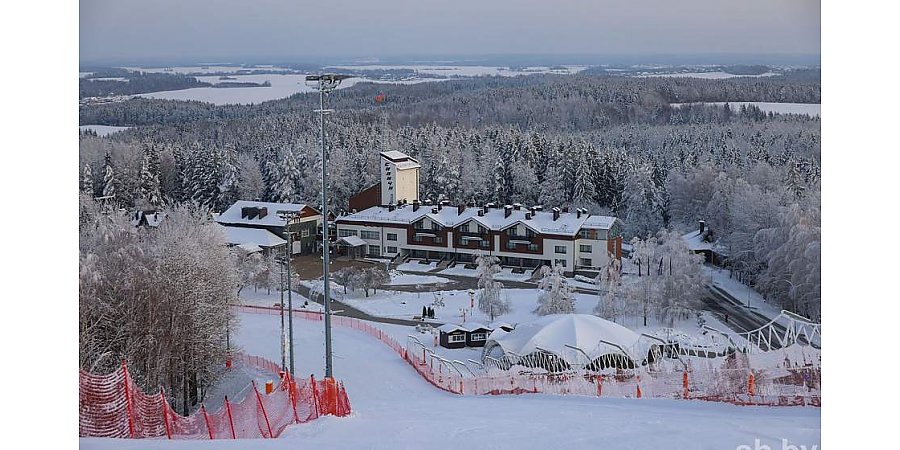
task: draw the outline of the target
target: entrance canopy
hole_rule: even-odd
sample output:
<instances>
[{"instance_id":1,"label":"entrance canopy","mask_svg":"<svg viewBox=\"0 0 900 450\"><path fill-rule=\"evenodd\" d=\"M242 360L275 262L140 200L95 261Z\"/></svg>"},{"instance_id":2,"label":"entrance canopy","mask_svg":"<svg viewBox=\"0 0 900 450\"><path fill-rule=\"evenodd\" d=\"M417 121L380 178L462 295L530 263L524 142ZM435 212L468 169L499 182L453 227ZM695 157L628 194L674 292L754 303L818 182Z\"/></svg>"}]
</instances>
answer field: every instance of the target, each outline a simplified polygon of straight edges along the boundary
<instances>
[{"instance_id":1,"label":"entrance canopy","mask_svg":"<svg viewBox=\"0 0 900 450\"><path fill-rule=\"evenodd\" d=\"M366 245L366 242L357 236L346 236L338 239L337 244L339 245L343 244L352 247L357 247Z\"/></svg>"}]
</instances>

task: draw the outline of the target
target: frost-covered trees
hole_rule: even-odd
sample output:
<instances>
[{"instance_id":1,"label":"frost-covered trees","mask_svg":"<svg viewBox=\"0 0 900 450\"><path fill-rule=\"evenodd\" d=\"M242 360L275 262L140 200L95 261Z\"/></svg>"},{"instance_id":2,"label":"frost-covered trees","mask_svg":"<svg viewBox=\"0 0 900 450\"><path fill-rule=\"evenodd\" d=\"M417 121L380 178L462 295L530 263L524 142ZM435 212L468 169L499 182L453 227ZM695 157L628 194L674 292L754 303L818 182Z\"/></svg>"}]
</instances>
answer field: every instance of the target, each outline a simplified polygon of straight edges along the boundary
<instances>
[{"instance_id":1,"label":"frost-covered trees","mask_svg":"<svg viewBox=\"0 0 900 450\"><path fill-rule=\"evenodd\" d=\"M569 284L563 273L562 266L554 264L552 268L544 265L541 269L542 278L537 285L540 292L537 302L537 307L533 312L539 315L558 314L565 314L574 313L574 296L575 288Z\"/></svg>"},{"instance_id":2,"label":"frost-covered trees","mask_svg":"<svg viewBox=\"0 0 900 450\"><path fill-rule=\"evenodd\" d=\"M478 265L477 270L479 292L478 295L478 308L484 313L490 316L491 320L498 316L509 312L510 308L509 302L503 297L502 292L503 287L501 283L493 278L500 272L499 260L496 257L487 255L479 255L476 261Z\"/></svg>"},{"instance_id":3,"label":"frost-covered trees","mask_svg":"<svg viewBox=\"0 0 900 450\"><path fill-rule=\"evenodd\" d=\"M116 193L116 179L111 157L109 153L107 153L105 158L104 167L104 174L103 183L104 181L103 194L104 197L114 197Z\"/></svg>"},{"instance_id":4,"label":"frost-covered trees","mask_svg":"<svg viewBox=\"0 0 900 450\"><path fill-rule=\"evenodd\" d=\"M187 412L201 402L206 390L220 375L227 352L227 335L235 329L235 319L228 305L237 301L240 278L220 228L208 219L208 212L191 206L181 206L168 211L167 219L156 229L137 228L131 225L127 215L112 211L107 216L90 212L97 210L90 198L82 197L82 219L79 243L79 349L80 366L86 370L105 373L115 369L124 359L129 364L133 377L144 390L151 391L163 385L180 412Z\"/></svg>"},{"instance_id":5,"label":"frost-covered trees","mask_svg":"<svg viewBox=\"0 0 900 450\"><path fill-rule=\"evenodd\" d=\"M237 255L240 259L241 286L240 290L247 286L251 286L256 290L265 288L267 293L271 293L271 289L279 286L280 282L280 268L274 257L274 254L265 255L259 251L248 255Z\"/></svg>"},{"instance_id":6,"label":"frost-covered trees","mask_svg":"<svg viewBox=\"0 0 900 450\"><path fill-rule=\"evenodd\" d=\"M598 274L596 281L599 285L598 294L598 302L594 309L594 314L608 320L615 321L625 313L624 305L622 301L619 297L619 293L621 289L621 261L610 254L606 267Z\"/></svg>"},{"instance_id":7,"label":"frost-covered trees","mask_svg":"<svg viewBox=\"0 0 900 450\"><path fill-rule=\"evenodd\" d=\"M94 196L93 177L92 170L90 164L85 164L83 168L82 173L80 187L80 191L90 196Z\"/></svg>"}]
</instances>

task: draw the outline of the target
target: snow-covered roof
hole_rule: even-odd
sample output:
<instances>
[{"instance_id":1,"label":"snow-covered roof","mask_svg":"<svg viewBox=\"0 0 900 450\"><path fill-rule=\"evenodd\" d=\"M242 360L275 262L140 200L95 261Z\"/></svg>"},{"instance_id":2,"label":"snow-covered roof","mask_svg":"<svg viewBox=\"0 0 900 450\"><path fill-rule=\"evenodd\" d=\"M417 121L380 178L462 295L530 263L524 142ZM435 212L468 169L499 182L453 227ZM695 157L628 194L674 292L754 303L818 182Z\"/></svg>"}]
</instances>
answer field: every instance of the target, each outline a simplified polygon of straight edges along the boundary
<instances>
[{"instance_id":1,"label":"snow-covered roof","mask_svg":"<svg viewBox=\"0 0 900 450\"><path fill-rule=\"evenodd\" d=\"M237 245L237 247L243 250L249 254L250 253L256 253L262 251L262 248L257 245L258 244L252 243L245 243Z\"/></svg>"},{"instance_id":2,"label":"snow-covered roof","mask_svg":"<svg viewBox=\"0 0 900 450\"><path fill-rule=\"evenodd\" d=\"M366 242L357 236L347 236L345 237L341 237L337 242L343 242L352 247L356 247L366 245Z\"/></svg>"},{"instance_id":3,"label":"snow-covered roof","mask_svg":"<svg viewBox=\"0 0 900 450\"><path fill-rule=\"evenodd\" d=\"M504 334L492 333L486 345L486 349L498 344L506 352L511 352L522 355L538 352L538 348L548 351L572 363L584 362L583 356L576 355L577 351L566 348L567 344L580 348L592 359L609 353L622 353L614 346L603 343L601 340L622 346L634 361L641 352L638 348L640 335L622 326L595 316L586 314L556 314L548 315L531 322L519 324L513 331Z\"/></svg>"},{"instance_id":4,"label":"snow-covered roof","mask_svg":"<svg viewBox=\"0 0 900 450\"><path fill-rule=\"evenodd\" d=\"M503 327L510 328L514 328L514 326L507 322L502 321L498 320L496 320L487 325L492 329L497 329Z\"/></svg>"},{"instance_id":5,"label":"snow-covered roof","mask_svg":"<svg viewBox=\"0 0 900 450\"><path fill-rule=\"evenodd\" d=\"M467 326L468 331L474 331L478 329L481 329L492 330L493 328L482 323L474 322L470 322L472 323L467 323L466 328Z\"/></svg>"},{"instance_id":6,"label":"snow-covered roof","mask_svg":"<svg viewBox=\"0 0 900 450\"><path fill-rule=\"evenodd\" d=\"M296 213L303 209L308 205L302 204L265 202L253 201L239 200L216 218L216 221L222 224L240 224L264 226L281 227L285 226L286 220L279 217L278 211L290 211ZM266 215L261 218L257 216L251 219L246 217L242 217L242 209L247 207L266 208Z\"/></svg>"},{"instance_id":7,"label":"snow-covered roof","mask_svg":"<svg viewBox=\"0 0 900 450\"><path fill-rule=\"evenodd\" d=\"M706 235L698 230L683 234L682 238L691 251L705 251L714 250L720 254L725 254L726 250L724 247L717 242L710 242L705 239Z\"/></svg>"},{"instance_id":8,"label":"snow-covered roof","mask_svg":"<svg viewBox=\"0 0 900 450\"><path fill-rule=\"evenodd\" d=\"M266 248L285 244L287 242L280 237L264 229L243 227L221 226L226 236L227 243L234 245L251 244Z\"/></svg>"},{"instance_id":9,"label":"snow-covered roof","mask_svg":"<svg viewBox=\"0 0 900 450\"><path fill-rule=\"evenodd\" d=\"M382 152L381 151L380 155L392 161L403 161L411 159L408 155L402 152L394 150Z\"/></svg>"},{"instance_id":10,"label":"snow-covered roof","mask_svg":"<svg viewBox=\"0 0 900 450\"><path fill-rule=\"evenodd\" d=\"M154 228L158 227L165 218L167 214L165 212L153 211L135 211L132 216L131 223L136 226L141 224L141 219L145 219L147 225Z\"/></svg>"},{"instance_id":11,"label":"snow-covered roof","mask_svg":"<svg viewBox=\"0 0 900 450\"><path fill-rule=\"evenodd\" d=\"M460 325L456 324L450 324L450 323L442 325L437 329L445 333L450 333L456 331L463 331L467 332L470 331L469 329Z\"/></svg>"},{"instance_id":12,"label":"snow-covered roof","mask_svg":"<svg viewBox=\"0 0 900 450\"><path fill-rule=\"evenodd\" d=\"M503 208L489 208L483 216L478 216L479 207L466 207L460 214L456 206L442 206L436 213L432 212L437 206L420 205L415 212L412 205L407 204L396 207L392 210L388 207L374 206L356 213L340 217L336 221L337 223L370 222L393 223L407 225L426 217L446 227L455 227L472 220L491 230L499 231L519 223L523 224L538 233L574 236L588 223L587 228L609 229L617 218L604 216L591 216L585 213L579 215L574 212L560 212L558 220L553 220L553 211L535 211L530 219L526 219L526 214L531 213L527 208L511 210L508 218Z\"/></svg>"}]
</instances>

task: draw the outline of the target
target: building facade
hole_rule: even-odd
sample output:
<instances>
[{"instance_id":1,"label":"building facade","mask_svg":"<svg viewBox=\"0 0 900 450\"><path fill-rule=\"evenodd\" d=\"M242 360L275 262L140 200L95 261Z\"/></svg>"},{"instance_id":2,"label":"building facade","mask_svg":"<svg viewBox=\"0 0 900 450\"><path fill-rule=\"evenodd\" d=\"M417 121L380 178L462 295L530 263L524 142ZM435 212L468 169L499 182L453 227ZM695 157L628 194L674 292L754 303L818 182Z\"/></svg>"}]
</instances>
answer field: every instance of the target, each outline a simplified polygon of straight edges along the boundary
<instances>
[{"instance_id":1,"label":"building facade","mask_svg":"<svg viewBox=\"0 0 900 450\"><path fill-rule=\"evenodd\" d=\"M539 207L526 208L518 204L501 207L490 204L478 207L471 205L450 206L446 204L428 205L415 201L411 204L396 206L375 206L360 212L340 217L336 220L338 238L355 236L366 242L364 252L367 256L393 258L397 256L471 263L479 254L496 255L504 266L531 268L554 264L562 265L567 273L581 269L594 270L605 267L610 257L621 258L621 222L614 217L590 215L582 209L571 212L555 208L545 212Z\"/></svg>"},{"instance_id":2,"label":"building facade","mask_svg":"<svg viewBox=\"0 0 900 450\"><path fill-rule=\"evenodd\" d=\"M281 239L286 239L285 231L286 219L278 212L282 211L294 215L289 228L292 235L292 253L297 254L309 254L317 250L317 235L322 224L322 216L320 212L308 205L302 204L265 202L239 200L216 218L217 222L227 228L247 228L264 230ZM271 238L267 239L257 236L253 240L265 240L265 242L248 242L234 243L235 245L252 243L264 248L274 242ZM239 240L252 235L235 230L230 234Z\"/></svg>"}]
</instances>

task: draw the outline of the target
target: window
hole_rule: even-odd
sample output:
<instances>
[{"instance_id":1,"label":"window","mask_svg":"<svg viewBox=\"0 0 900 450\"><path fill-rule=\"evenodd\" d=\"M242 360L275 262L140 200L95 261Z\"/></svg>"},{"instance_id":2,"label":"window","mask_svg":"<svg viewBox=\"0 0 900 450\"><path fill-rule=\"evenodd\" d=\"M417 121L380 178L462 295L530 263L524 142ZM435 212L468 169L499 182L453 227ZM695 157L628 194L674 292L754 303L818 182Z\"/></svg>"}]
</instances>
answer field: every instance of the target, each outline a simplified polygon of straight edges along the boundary
<instances>
[{"instance_id":1,"label":"window","mask_svg":"<svg viewBox=\"0 0 900 450\"><path fill-rule=\"evenodd\" d=\"M387 235L386 239L389 241L397 241L397 234L395 233L387 233Z\"/></svg>"},{"instance_id":2,"label":"window","mask_svg":"<svg viewBox=\"0 0 900 450\"><path fill-rule=\"evenodd\" d=\"M589 230L585 229L579 231L579 237L583 239L589 239L590 237L590 235Z\"/></svg>"},{"instance_id":3,"label":"window","mask_svg":"<svg viewBox=\"0 0 900 450\"><path fill-rule=\"evenodd\" d=\"M534 244L529 244L528 246L528 250L531 251L537 251L539 250L538 245Z\"/></svg>"},{"instance_id":4,"label":"window","mask_svg":"<svg viewBox=\"0 0 900 450\"><path fill-rule=\"evenodd\" d=\"M480 247L485 249L490 248L490 242L488 241L482 240L484 241L480 241Z\"/></svg>"},{"instance_id":5,"label":"window","mask_svg":"<svg viewBox=\"0 0 900 450\"><path fill-rule=\"evenodd\" d=\"M345 229L339 229L338 232L338 236L340 237L357 236L357 230Z\"/></svg>"},{"instance_id":6,"label":"window","mask_svg":"<svg viewBox=\"0 0 900 450\"><path fill-rule=\"evenodd\" d=\"M413 236L413 241L418 243L421 242L422 242L422 236L417 234Z\"/></svg>"},{"instance_id":7,"label":"window","mask_svg":"<svg viewBox=\"0 0 900 450\"><path fill-rule=\"evenodd\" d=\"M555 246L555 253L562 254L568 253L566 251L566 247L564 246Z\"/></svg>"},{"instance_id":8,"label":"window","mask_svg":"<svg viewBox=\"0 0 900 450\"><path fill-rule=\"evenodd\" d=\"M366 231L364 230L360 232L360 237L363 239L377 240L381 237L377 231Z\"/></svg>"},{"instance_id":9,"label":"window","mask_svg":"<svg viewBox=\"0 0 900 450\"><path fill-rule=\"evenodd\" d=\"M422 229L424 228L423 221L419 221L415 223L414 224L414 229Z\"/></svg>"},{"instance_id":10,"label":"window","mask_svg":"<svg viewBox=\"0 0 900 450\"><path fill-rule=\"evenodd\" d=\"M448 342L450 343L454 343L465 342L466 339L465 334L450 334L452 335L448 335Z\"/></svg>"},{"instance_id":11,"label":"window","mask_svg":"<svg viewBox=\"0 0 900 450\"><path fill-rule=\"evenodd\" d=\"M558 265L562 267L566 267L566 260L562 259L556 259L555 262Z\"/></svg>"},{"instance_id":12,"label":"window","mask_svg":"<svg viewBox=\"0 0 900 450\"><path fill-rule=\"evenodd\" d=\"M592 246L590 245L580 245L579 249L581 253L582 252L587 253L591 253L592 251Z\"/></svg>"},{"instance_id":13,"label":"window","mask_svg":"<svg viewBox=\"0 0 900 450\"><path fill-rule=\"evenodd\" d=\"M397 247L389 246L388 245L386 252L387 253L397 253Z\"/></svg>"},{"instance_id":14,"label":"window","mask_svg":"<svg viewBox=\"0 0 900 450\"><path fill-rule=\"evenodd\" d=\"M376 245L369 245L368 248L368 254L370 255L379 256L380 254L380 247Z\"/></svg>"},{"instance_id":15,"label":"window","mask_svg":"<svg viewBox=\"0 0 900 450\"><path fill-rule=\"evenodd\" d=\"M525 236L529 238L530 238L534 237L535 233L530 229L526 228L525 232Z\"/></svg>"},{"instance_id":16,"label":"window","mask_svg":"<svg viewBox=\"0 0 900 450\"><path fill-rule=\"evenodd\" d=\"M511 241L507 241L507 249L510 250L514 250L516 249L516 245L515 243Z\"/></svg>"},{"instance_id":17,"label":"window","mask_svg":"<svg viewBox=\"0 0 900 450\"><path fill-rule=\"evenodd\" d=\"M432 222L432 226L431 229L434 230L438 231L442 229L442 226L439 224L435 222Z\"/></svg>"},{"instance_id":18,"label":"window","mask_svg":"<svg viewBox=\"0 0 900 450\"><path fill-rule=\"evenodd\" d=\"M589 258L581 258L580 260L580 264L583 266L590 267L592 266L592 260Z\"/></svg>"},{"instance_id":19,"label":"window","mask_svg":"<svg viewBox=\"0 0 900 450\"><path fill-rule=\"evenodd\" d=\"M305 228L301 230L301 237L304 238L309 237L310 235L310 230L309 228Z\"/></svg>"},{"instance_id":20,"label":"window","mask_svg":"<svg viewBox=\"0 0 900 450\"><path fill-rule=\"evenodd\" d=\"M439 244L443 243L443 238L440 236L436 236L433 238L433 242L436 244Z\"/></svg>"},{"instance_id":21,"label":"window","mask_svg":"<svg viewBox=\"0 0 900 450\"><path fill-rule=\"evenodd\" d=\"M471 340L474 341L481 341L486 340L486 333L480 332L478 333L472 333L471 336Z\"/></svg>"}]
</instances>

